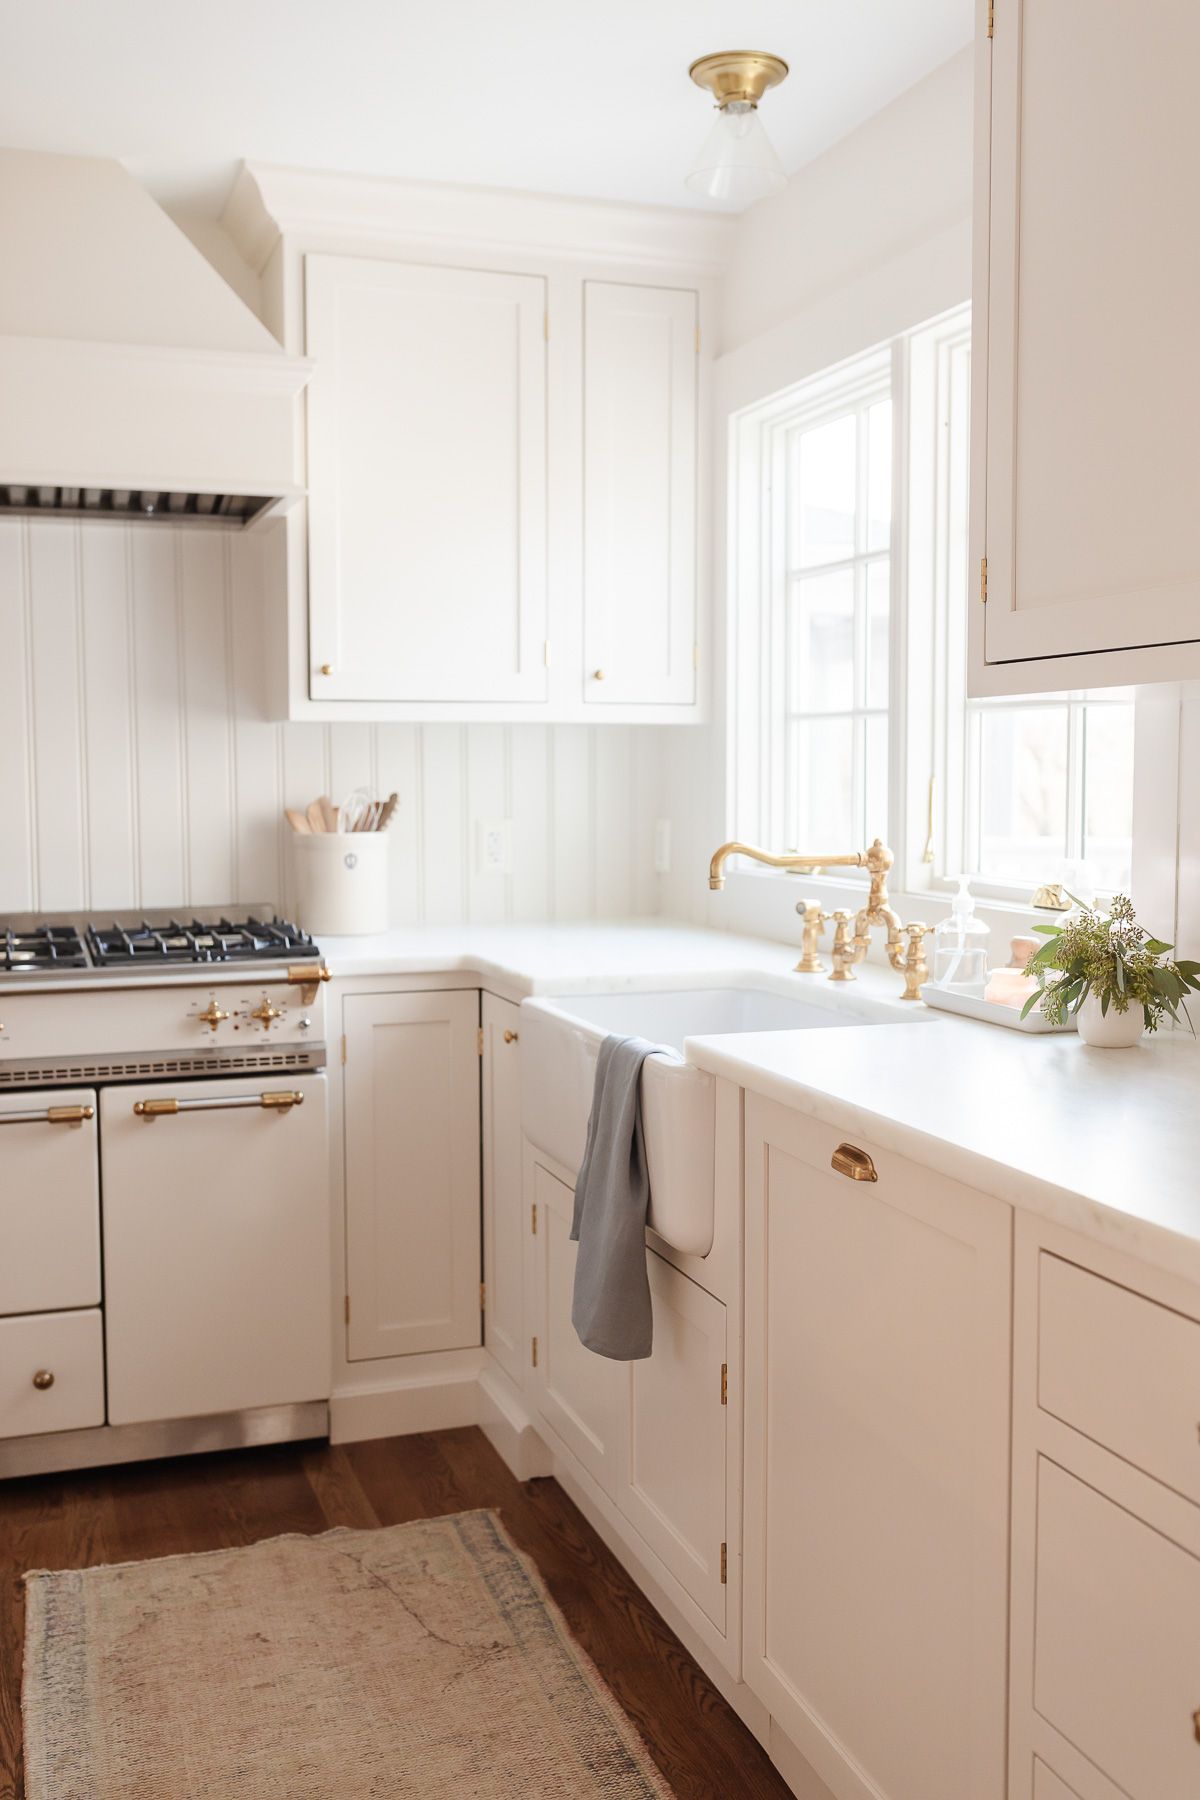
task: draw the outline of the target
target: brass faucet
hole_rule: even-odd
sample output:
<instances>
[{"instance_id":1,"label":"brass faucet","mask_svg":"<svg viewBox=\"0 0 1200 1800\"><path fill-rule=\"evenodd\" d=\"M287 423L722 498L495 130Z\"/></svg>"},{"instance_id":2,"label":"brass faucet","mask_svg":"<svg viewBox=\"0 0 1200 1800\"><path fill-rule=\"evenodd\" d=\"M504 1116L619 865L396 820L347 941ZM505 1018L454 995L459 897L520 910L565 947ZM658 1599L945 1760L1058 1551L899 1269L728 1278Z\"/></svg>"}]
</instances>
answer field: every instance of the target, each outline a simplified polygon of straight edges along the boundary
<instances>
[{"instance_id":1,"label":"brass faucet","mask_svg":"<svg viewBox=\"0 0 1200 1800\"><path fill-rule=\"evenodd\" d=\"M771 867L810 873L828 867L857 867L869 870L870 884L867 903L854 915L840 911L831 914L835 929L830 979L843 982L855 979L854 968L868 953L871 929L882 926L886 933L886 951L890 965L905 976L904 999L919 1000L921 986L929 974L924 952L924 938L929 928L919 921L904 927L888 901L886 877L894 862L893 853L877 838L867 851L833 855L775 854L735 840L720 846L710 861L709 888L716 891L724 887L726 861L733 855L743 855ZM796 972L817 973L823 968L817 953L821 929L827 918L816 901L806 901L797 906L804 919L804 949ZM907 948L902 939L908 934Z\"/></svg>"}]
</instances>

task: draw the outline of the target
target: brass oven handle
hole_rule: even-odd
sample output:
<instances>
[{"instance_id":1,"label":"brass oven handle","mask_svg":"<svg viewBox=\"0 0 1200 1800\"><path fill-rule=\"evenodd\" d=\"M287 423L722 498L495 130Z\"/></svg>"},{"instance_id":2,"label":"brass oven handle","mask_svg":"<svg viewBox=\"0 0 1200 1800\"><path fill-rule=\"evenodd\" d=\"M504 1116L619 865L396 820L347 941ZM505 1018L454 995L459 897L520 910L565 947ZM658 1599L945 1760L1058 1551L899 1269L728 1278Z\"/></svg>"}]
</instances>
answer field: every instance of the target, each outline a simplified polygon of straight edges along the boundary
<instances>
[{"instance_id":1,"label":"brass oven handle","mask_svg":"<svg viewBox=\"0 0 1200 1800\"><path fill-rule=\"evenodd\" d=\"M46 1391L54 1385L55 1377L53 1371L40 1369L32 1376L32 1384L38 1391Z\"/></svg>"},{"instance_id":2,"label":"brass oven handle","mask_svg":"<svg viewBox=\"0 0 1200 1800\"><path fill-rule=\"evenodd\" d=\"M25 1123L77 1124L94 1119L96 1109L91 1105L52 1106L43 1109L0 1112L0 1126Z\"/></svg>"},{"instance_id":3,"label":"brass oven handle","mask_svg":"<svg viewBox=\"0 0 1200 1800\"><path fill-rule=\"evenodd\" d=\"M293 985L315 985L322 982L328 982L331 978L330 970L324 965L315 966L302 964L289 966L286 973L286 981Z\"/></svg>"},{"instance_id":4,"label":"brass oven handle","mask_svg":"<svg viewBox=\"0 0 1200 1800\"><path fill-rule=\"evenodd\" d=\"M147 1119L189 1112L232 1109L259 1108L285 1113L302 1104L305 1097L301 1091L292 1090L223 1098L208 1098L186 1099L169 1098L144 1100L135 1102L132 1109L135 1115Z\"/></svg>"},{"instance_id":5,"label":"brass oven handle","mask_svg":"<svg viewBox=\"0 0 1200 1800\"><path fill-rule=\"evenodd\" d=\"M834 1171L856 1181L876 1182L878 1178L872 1158L864 1150L843 1141L834 1151L831 1158L831 1166Z\"/></svg>"},{"instance_id":6,"label":"brass oven handle","mask_svg":"<svg viewBox=\"0 0 1200 1800\"><path fill-rule=\"evenodd\" d=\"M519 1037L519 1033L510 1029L505 1029L503 1035L503 1040L505 1044L510 1044L518 1041Z\"/></svg>"}]
</instances>

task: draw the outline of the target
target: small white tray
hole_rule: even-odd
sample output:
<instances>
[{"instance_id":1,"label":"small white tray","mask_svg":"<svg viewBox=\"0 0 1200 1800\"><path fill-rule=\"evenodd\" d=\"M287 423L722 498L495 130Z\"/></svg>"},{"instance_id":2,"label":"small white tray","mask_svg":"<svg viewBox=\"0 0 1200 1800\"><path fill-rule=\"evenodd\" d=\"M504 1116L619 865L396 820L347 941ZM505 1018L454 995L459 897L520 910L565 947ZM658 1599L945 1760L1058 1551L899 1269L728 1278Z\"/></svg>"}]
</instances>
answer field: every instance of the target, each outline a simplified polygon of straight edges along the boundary
<instances>
[{"instance_id":1,"label":"small white tray","mask_svg":"<svg viewBox=\"0 0 1200 1800\"><path fill-rule=\"evenodd\" d=\"M1022 1020L1019 1008L1007 1006L939 987L929 980L922 985L921 997L929 1006L1029 1034L1076 1032L1076 1022L1072 1015L1062 1024L1051 1024L1037 1008Z\"/></svg>"}]
</instances>

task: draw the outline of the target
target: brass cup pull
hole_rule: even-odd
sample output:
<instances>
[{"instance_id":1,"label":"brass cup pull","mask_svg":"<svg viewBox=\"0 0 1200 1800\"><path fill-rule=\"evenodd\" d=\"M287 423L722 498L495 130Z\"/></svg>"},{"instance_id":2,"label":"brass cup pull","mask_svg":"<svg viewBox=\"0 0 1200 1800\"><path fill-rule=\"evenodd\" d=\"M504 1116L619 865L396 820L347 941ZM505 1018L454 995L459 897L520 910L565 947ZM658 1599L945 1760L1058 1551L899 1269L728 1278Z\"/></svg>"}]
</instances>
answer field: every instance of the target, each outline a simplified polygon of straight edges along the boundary
<instances>
[{"instance_id":1,"label":"brass cup pull","mask_svg":"<svg viewBox=\"0 0 1200 1800\"><path fill-rule=\"evenodd\" d=\"M34 1374L32 1381L34 1388L40 1391L45 1391L51 1388L54 1384L55 1377L52 1371L41 1369Z\"/></svg>"},{"instance_id":2,"label":"brass cup pull","mask_svg":"<svg viewBox=\"0 0 1200 1800\"><path fill-rule=\"evenodd\" d=\"M1197 1742L1200 1743L1200 1708L1193 1715L1193 1720L1194 1732Z\"/></svg>"},{"instance_id":3,"label":"brass cup pull","mask_svg":"<svg viewBox=\"0 0 1200 1800\"><path fill-rule=\"evenodd\" d=\"M510 1029L505 1029L503 1035L503 1040L505 1044L510 1044L518 1041L519 1037L519 1033Z\"/></svg>"},{"instance_id":4,"label":"brass cup pull","mask_svg":"<svg viewBox=\"0 0 1200 1800\"><path fill-rule=\"evenodd\" d=\"M863 1150L847 1143L842 1143L834 1151L831 1158L831 1166L834 1171L847 1177L852 1180L874 1182L878 1180L876 1169L870 1156Z\"/></svg>"}]
</instances>

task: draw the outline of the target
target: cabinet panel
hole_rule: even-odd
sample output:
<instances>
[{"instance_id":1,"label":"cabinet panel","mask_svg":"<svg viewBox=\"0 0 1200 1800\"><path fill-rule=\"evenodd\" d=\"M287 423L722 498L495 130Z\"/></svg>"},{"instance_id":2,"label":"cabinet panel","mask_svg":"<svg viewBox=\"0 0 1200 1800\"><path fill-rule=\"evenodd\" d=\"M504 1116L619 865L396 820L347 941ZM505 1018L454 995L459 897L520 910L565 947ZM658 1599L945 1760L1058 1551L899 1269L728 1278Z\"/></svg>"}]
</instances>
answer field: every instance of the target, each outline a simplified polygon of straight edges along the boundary
<instances>
[{"instance_id":1,"label":"cabinet panel","mask_svg":"<svg viewBox=\"0 0 1200 1800\"><path fill-rule=\"evenodd\" d=\"M594 705L646 702L689 704L695 698L697 409L697 293L685 290L589 281L584 283L584 699Z\"/></svg>"},{"instance_id":2,"label":"cabinet panel","mask_svg":"<svg viewBox=\"0 0 1200 1800\"><path fill-rule=\"evenodd\" d=\"M0 1095L0 1315L94 1306L101 1298L98 1156L94 1090L70 1090ZM61 1117L61 1109L91 1109L91 1118L67 1120Z\"/></svg>"},{"instance_id":3,"label":"cabinet panel","mask_svg":"<svg viewBox=\"0 0 1200 1800\"><path fill-rule=\"evenodd\" d=\"M627 1373L624 1366L589 1351L580 1341L570 1320L577 1245L569 1239L574 1199L572 1190L534 1161L531 1174L532 1199L538 1210L535 1249L536 1288L531 1325L536 1344L536 1362L531 1361L531 1388L538 1411L601 1487L612 1496L617 1486L616 1463Z\"/></svg>"},{"instance_id":4,"label":"cabinet panel","mask_svg":"<svg viewBox=\"0 0 1200 1800\"><path fill-rule=\"evenodd\" d=\"M324 1075L305 1075L284 1080L243 1078L103 1089L101 1096L103 1223L109 1422L115 1424L193 1417L326 1398L330 1392L328 1139ZM158 1117L135 1115L134 1104L165 1099L218 1102L219 1106ZM286 1110L261 1107L259 1094L292 1090L303 1091L303 1103Z\"/></svg>"},{"instance_id":5,"label":"cabinet panel","mask_svg":"<svg viewBox=\"0 0 1200 1800\"><path fill-rule=\"evenodd\" d=\"M830 1170L838 1135L787 1108L746 1097L745 1679L838 1794L921 1800L1002 1800L1004 1781L1011 1217L1004 1205L869 1146L879 1180L853 1182Z\"/></svg>"},{"instance_id":6,"label":"cabinet panel","mask_svg":"<svg viewBox=\"0 0 1200 1800\"><path fill-rule=\"evenodd\" d=\"M479 996L473 991L348 996L344 1002L346 1058L344 1093L347 1262L350 1311L348 1354L350 1360L474 1346L480 1343L479 1059L476 1044Z\"/></svg>"},{"instance_id":7,"label":"cabinet panel","mask_svg":"<svg viewBox=\"0 0 1200 1800\"><path fill-rule=\"evenodd\" d=\"M523 1194L520 1089L519 1007L486 994L481 997L484 1044L482 1069L483 1189L483 1257L487 1299L484 1317L484 1339L486 1346L518 1384L523 1384L529 1359L523 1324L523 1270L528 1223Z\"/></svg>"},{"instance_id":8,"label":"cabinet panel","mask_svg":"<svg viewBox=\"0 0 1200 1800\"><path fill-rule=\"evenodd\" d=\"M1033 1769L1033 1800L1079 1800L1079 1796L1071 1789L1039 1759L1035 1758Z\"/></svg>"},{"instance_id":9,"label":"cabinet panel","mask_svg":"<svg viewBox=\"0 0 1200 1800\"><path fill-rule=\"evenodd\" d=\"M977 197L976 227L988 250L977 265L987 284L986 350L976 363L974 406L987 427L975 440L987 463L973 475L986 504L976 515L987 560L987 604L981 620L986 662L1003 663L1200 641L1200 487L1192 445L1200 398L1200 341L1195 330L1195 295L1200 279L1200 243L1176 217L1181 175L1200 158L1200 126L1192 100L1191 72L1200 56L1200 12L1171 0L1109 10L1100 31L1089 0L996 0L990 57L990 172ZM1116 656L1110 674L1090 666L1088 680L1130 680ZM1079 685L1065 664L1060 685ZM1027 685L1014 668L1011 692ZM980 102L988 105L986 60Z\"/></svg>"},{"instance_id":10,"label":"cabinet panel","mask_svg":"<svg viewBox=\"0 0 1200 1800\"><path fill-rule=\"evenodd\" d=\"M316 364L308 391L310 671L313 699L454 702L541 701L546 694L546 285L542 277L331 256L306 258L306 347Z\"/></svg>"},{"instance_id":11,"label":"cabinet panel","mask_svg":"<svg viewBox=\"0 0 1200 1800\"><path fill-rule=\"evenodd\" d=\"M726 1592L721 1553L726 1539L726 1407L723 1403L727 1313L724 1305L655 1253L646 1252L654 1318L653 1356L628 1366L629 1402L619 1503L622 1511L719 1630L726 1628Z\"/></svg>"},{"instance_id":12,"label":"cabinet panel","mask_svg":"<svg viewBox=\"0 0 1200 1800\"><path fill-rule=\"evenodd\" d=\"M104 1358L100 1310L82 1310L0 1319L0 1439L103 1425L105 1416Z\"/></svg>"},{"instance_id":13,"label":"cabinet panel","mask_svg":"<svg viewBox=\"0 0 1200 1800\"><path fill-rule=\"evenodd\" d=\"M1037 1710L1133 1800L1195 1800L1200 1762L1195 1715L1200 1705L1200 1561L1045 1457L1038 1469L1036 1624L1034 1703Z\"/></svg>"}]
</instances>

